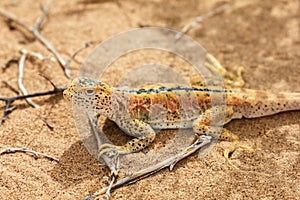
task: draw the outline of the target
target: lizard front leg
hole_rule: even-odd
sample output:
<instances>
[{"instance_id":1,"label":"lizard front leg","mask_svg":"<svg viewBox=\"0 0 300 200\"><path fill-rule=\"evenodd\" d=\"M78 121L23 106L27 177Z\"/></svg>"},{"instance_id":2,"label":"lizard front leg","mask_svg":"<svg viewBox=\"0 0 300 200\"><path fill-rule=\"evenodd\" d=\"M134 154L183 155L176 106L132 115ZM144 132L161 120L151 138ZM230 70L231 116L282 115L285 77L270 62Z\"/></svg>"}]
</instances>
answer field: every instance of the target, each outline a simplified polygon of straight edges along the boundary
<instances>
[{"instance_id":1,"label":"lizard front leg","mask_svg":"<svg viewBox=\"0 0 300 200\"><path fill-rule=\"evenodd\" d=\"M126 154L130 153L137 152L147 147L148 145L154 141L156 134L152 127L148 124L137 119L133 119L129 116L123 115L125 116L120 116L115 121L117 124L125 133L134 137L136 137L125 144L125 145L121 146L117 146L110 144L104 144L100 146L98 156L100 156L105 153L114 150L118 152L120 154Z\"/></svg>"}]
</instances>

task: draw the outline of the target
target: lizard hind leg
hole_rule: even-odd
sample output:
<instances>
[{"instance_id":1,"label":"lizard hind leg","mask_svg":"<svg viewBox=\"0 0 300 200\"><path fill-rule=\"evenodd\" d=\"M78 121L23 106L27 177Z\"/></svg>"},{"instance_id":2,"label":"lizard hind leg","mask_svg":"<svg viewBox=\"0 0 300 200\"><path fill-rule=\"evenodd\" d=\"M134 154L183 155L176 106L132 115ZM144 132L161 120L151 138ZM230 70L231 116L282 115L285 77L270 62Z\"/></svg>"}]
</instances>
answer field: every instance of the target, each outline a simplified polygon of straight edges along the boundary
<instances>
[{"instance_id":1,"label":"lizard hind leg","mask_svg":"<svg viewBox=\"0 0 300 200\"><path fill-rule=\"evenodd\" d=\"M193 131L195 132L195 136L198 137L201 135L209 135L217 139L221 134L223 129L223 125L224 125L231 120L232 112L232 107L228 106L212 106L214 107L208 109L197 118L193 123Z\"/></svg>"},{"instance_id":2,"label":"lizard hind leg","mask_svg":"<svg viewBox=\"0 0 300 200\"><path fill-rule=\"evenodd\" d=\"M238 169L238 167L237 167L231 162L230 158L233 153L238 149L240 148L248 151L252 151L254 150L250 147L246 145L241 144L238 136L232 132L225 128L224 128L220 136L219 137L220 140L225 141L230 141L234 143L228 148L224 150L223 154L228 163L235 168Z\"/></svg>"},{"instance_id":3,"label":"lizard hind leg","mask_svg":"<svg viewBox=\"0 0 300 200\"><path fill-rule=\"evenodd\" d=\"M245 84L242 74L245 70L245 68L241 66L237 68L236 72L235 74L230 72L226 70L214 56L210 54L207 54L206 59L207 57L207 63L206 61L205 65L212 73L217 74L223 77L226 86L228 86L234 88L242 88L244 85Z\"/></svg>"},{"instance_id":4,"label":"lizard hind leg","mask_svg":"<svg viewBox=\"0 0 300 200\"><path fill-rule=\"evenodd\" d=\"M236 168L238 168L233 164L232 164L229 158L232 153L237 149L240 148L248 150L252 150L250 147L240 144L238 136L233 133L225 128L222 127L231 120L234 113L232 107L228 106L224 107L225 106L215 106L209 109L208 109L197 118L193 123L193 129L196 135L196 138L200 136L201 135L209 135L224 141L224 140L233 142L233 145L228 149L224 150L224 156L230 165L231 165Z\"/></svg>"},{"instance_id":5,"label":"lizard hind leg","mask_svg":"<svg viewBox=\"0 0 300 200\"><path fill-rule=\"evenodd\" d=\"M225 86L233 88L242 88L245 84L242 74L245 70L245 68L241 66L237 68L236 72L234 73L227 71L213 55L209 54L207 54L206 58L207 62L204 64L206 68L210 70L214 75L218 75L222 77L225 84ZM217 86L221 84L214 80L210 80L210 78L205 77L204 81L202 77L196 76L194 76L190 78L190 83L195 86L206 86L208 82L211 85L215 85Z\"/></svg>"}]
</instances>

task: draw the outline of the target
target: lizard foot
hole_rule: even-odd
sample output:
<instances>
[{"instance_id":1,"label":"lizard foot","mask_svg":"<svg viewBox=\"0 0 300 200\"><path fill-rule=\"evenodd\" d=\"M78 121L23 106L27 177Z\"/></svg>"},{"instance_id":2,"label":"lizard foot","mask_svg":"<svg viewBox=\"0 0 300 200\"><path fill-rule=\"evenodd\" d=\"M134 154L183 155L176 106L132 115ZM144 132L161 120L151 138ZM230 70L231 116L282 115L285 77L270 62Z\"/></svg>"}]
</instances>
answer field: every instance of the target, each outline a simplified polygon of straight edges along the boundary
<instances>
[{"instance_id":1,"label":"lizard foot","mask_svg":"<svg viewBox=\"0 0 300 200\"><path fill-rule=\"evenodd\" d=\"M230 148L224 150L223 155L224 153L224 156L228 163L236 169L240 169L232 163L230 159L231 156L234 152L235 151L239 148L241 148L248 151L252 151L254 150L250 147L249 146L240 144L239 142L235 142Z\"/></svg>"},{"instance_id":2,"label":"lizard foot","mask_svg":"<svg viewBox=\"0 0 300 200\"><path fill-rule=\"evenodd\" d=\"M232 163L230 159L231 155L239 148L241 148L245 150L252 151L254 150L250 147L245 145L243 145L239 142L239 138L238 136L227 129L223 128L222 134L219 137L220 140L225 141L229 141L233 142L233 146L232 144L230 148L224 150L224 156L229 164L235 168L238 169L238 167L237 167L233 164Z\"/></svg>"},{"instance_id":3,"label":"lizard foot","mask_svg":"<svg viewBox=\"0 0 300 200\"><path fill-rule=\"evenodd\" d=\"M105 154L110 157L111 154L115 155L118 154L125 154L129 153L128 150L127 150L122 146L118 146L111 144L106 143L101 145L100 146L98 150L98 156L99 158L103 156Z\"/></svg>"},{"instance_id":4,"label":"lizard foot","mask_svg":"<svg viewBox=\"0 0 300 200\"><path fill-rule=\"evenodd\" d=\"M237 88L241 88L243 87L245 83L243 79L242 74L245 70L245 68L241 66L237 68L236 73L233 73L226 70L215 57L210 54L207 54L207 61L205 64L205 65L212 73L216 75L220 75L224 79L225 85L230 87Z\"/></svg>"}]
</instances>

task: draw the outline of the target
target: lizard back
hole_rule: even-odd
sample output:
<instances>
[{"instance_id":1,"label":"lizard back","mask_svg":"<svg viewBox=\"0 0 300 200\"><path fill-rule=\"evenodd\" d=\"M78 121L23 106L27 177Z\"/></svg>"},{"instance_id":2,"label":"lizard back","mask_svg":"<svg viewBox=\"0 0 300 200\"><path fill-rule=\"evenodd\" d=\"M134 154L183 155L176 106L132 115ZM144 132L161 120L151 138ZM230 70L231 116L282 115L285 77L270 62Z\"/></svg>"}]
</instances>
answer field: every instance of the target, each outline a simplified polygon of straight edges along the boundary
<instances>
[{"instance_id":1,"label":"lizard back","mask_svg":"<svg viewBox=\"0 0 300 200\"><path fill-rule=\"evenodd\" d=\"M145 87L134 89L121 89L115 88L112 97L112 107L115 111L116 115L124 115L124 113L128 113L131 118L135 118L150 124L155 128L191 128L194 120L198 118L201 113L208 109L213 105L221 104L225 104L225 96L227 92L234 92L230 90L211 88L182 86L166 85L151 85Z\"/></svg>"}]
</instances>

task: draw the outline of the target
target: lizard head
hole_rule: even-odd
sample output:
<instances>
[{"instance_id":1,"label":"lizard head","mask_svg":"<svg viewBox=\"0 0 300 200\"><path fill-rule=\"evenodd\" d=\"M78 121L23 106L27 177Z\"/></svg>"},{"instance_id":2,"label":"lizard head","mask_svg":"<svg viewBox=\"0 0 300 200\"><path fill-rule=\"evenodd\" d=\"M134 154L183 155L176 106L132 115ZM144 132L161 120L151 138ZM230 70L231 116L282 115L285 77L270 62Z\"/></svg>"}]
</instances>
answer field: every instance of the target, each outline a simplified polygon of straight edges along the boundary
<instances>
[{"instance_id":1,"label":"lizard head","mask_svg":"<svg viewBox=\"0 0 300 200\"><path fill-rule=\"evenodd\" d=\"M109 114L110 109L111 101L112 88L108 85L104 83L88 78L83 77L85 78L75 78L71 83L69 87L63 92L64 98L70 101L73 101L73 105L74 104L83 108L90 109L96 114Z\"/></svg>"}]
</instances>

